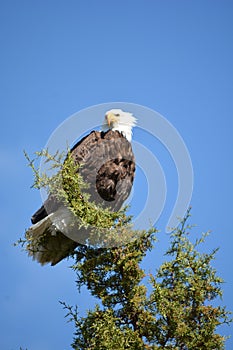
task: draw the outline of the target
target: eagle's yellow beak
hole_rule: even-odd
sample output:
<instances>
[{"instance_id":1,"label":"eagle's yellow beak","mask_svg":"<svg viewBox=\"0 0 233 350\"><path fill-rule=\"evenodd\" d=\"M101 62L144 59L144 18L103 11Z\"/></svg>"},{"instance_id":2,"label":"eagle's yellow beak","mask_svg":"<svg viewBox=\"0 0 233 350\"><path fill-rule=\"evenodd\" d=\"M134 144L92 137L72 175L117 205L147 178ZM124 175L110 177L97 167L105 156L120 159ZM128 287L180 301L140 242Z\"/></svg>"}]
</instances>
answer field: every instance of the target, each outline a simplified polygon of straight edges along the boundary
<instances>
[{"instance_id":1,"label":"eagle's yellow beak","mask_svg":"<svg viewBox=\"0 0 233 350\"><path fill-rule=\"evenodd\" d=\"M108 113L106 116L106 119L109 127L115 122L117 121L117 117L112 113Z\"/></svg>"}]
</instances>

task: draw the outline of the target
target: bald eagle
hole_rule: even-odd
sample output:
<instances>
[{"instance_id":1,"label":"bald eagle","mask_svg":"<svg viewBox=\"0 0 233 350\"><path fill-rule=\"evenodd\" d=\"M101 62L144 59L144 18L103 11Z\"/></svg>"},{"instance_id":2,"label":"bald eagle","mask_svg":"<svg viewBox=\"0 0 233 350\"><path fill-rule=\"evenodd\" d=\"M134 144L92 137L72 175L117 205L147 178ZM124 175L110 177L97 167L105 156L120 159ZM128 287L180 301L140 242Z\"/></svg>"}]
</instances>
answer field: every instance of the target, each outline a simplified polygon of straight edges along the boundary
<instances>
[{"instance_id":1,"label":"bald eagle","mask_svg":"<svg viewBox=\"0 0 233 350\"><path fill-rule=\"evenodd\" d=\"M131 113L125 112L120 109L113 109L106 112L101 131L92 131L73 146L71 150L71 154L75 164L81 165L78 170L83 179L89 186L87 190L90 196L90 200L112 211L118 211L130 194L134 179L135 167L135 160L131 145L132 135L132 129L136 124L136 119ZM28 231L32 243L27 247L28 254L43 265L47 263L56 264L64 258L70 255L79 244L67 236L62 229L64 226L64 221L60 214L60 205L50 194L40 209L35 212L31 219L32 225ZM39 245L35 251L30 246L38 244L34 242L39 242Z\"/></svg>"}]
</instances>

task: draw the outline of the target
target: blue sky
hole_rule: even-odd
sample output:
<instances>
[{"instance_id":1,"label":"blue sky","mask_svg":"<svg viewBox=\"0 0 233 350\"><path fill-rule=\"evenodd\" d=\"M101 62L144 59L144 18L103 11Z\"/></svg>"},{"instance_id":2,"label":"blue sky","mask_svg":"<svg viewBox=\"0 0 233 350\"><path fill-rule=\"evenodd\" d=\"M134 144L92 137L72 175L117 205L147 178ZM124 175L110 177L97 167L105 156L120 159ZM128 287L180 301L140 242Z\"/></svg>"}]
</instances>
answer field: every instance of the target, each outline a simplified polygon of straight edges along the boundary
<instances>
[{"instance_id":1,"label":"blue sky","mask_svg":"<svg viewBox=\"0 0 233 350\"><path fill-rule=\"evenodd\" d=\"M2 333L0 344L1 349L17 350L21 347L34 350L68 349L72 339L72 326L65 321L64 312L57 301L64 300L70 304L78 304L82 314L93 305L93 301L85 290L80 296L76 291L73 272L68 268L69 262L65 261L54 267L41 267L12 245L30 224L30 216L41 203L40 193L31 189L32 175L26 164L23 154L23 148L30 154L43 148L54 129L69 116L82 109L96 104L114 101L130 102L146 106L157 111L169 120L182 136L189 150L194 170L194 185L191 222L197 224L195 232L213 231L204 248L211 250L217 246L221 247L214 265L225 282L223 304L233 311L232 294L233 277L232 272L232 200L233 95L233 3L229 0L126 0L111 1L107 0L31 1L2 0L0 4L1 70L0 90L1 94L1 230L1 252L0 256L3 278L0 291L0 325ZM158 225L162 227L173 205L177 180L174 166L162 148L156 145L155 149L168 179L168 200ZM159 246L144 260L144 268L152 270L162 262L162 254L167 244L168 236L161 232ZM223 327L224 334L231 334L232 327ZM226 349L233 348L233 338L227 342Z\"/></svg>"}]
</instances>

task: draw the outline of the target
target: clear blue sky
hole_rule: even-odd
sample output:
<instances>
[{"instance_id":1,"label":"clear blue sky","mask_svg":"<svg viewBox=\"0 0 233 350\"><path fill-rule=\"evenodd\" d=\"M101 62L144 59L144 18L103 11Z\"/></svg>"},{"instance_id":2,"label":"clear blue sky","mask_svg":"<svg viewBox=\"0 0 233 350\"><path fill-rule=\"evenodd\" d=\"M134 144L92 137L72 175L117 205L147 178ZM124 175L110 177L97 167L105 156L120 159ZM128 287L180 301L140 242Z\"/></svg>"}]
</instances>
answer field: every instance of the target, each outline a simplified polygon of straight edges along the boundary
<instances>
[{"instance_id":1,"label":"clear blue sky","mask_svg":"<svg viewBox=\"0 0 233 350\"><path fill-rule=\"evenodd\" d=\"M111 1L107 0L31 1L2 0L0 4L0 25L1 47L0 64L1 122L1 173L1 234L0 257L3 277L0 292L0 326L1 332L0 349L18 350L20 346L29 350L67 350L72 340L72 326L65 321L63 311L57 300L64 300L70 304L79 304L81 314L94 304L87 293L77 294L74 281L75 277L66 260L55 267L41 267L12 245L30 224L30 216L41 203L40 193L30 189L32 174L26 164L23 154L23 148L30 154L43 148L52 131L67 117L83 108L104 102L117 101L137 103L158 111L172 123L183 137L191 155L194 171L194 189L191 203L193 208L191 222L197 224L196 233L211 229L212 233L205 246L207 250L219 246L220 250L214 263L219 275L225 279L223 304L233 311L232 292L233 279L232 268L233 264L232 207L233 91L233 2L225 0L125 0ZM159 246L145 259L144 267L151 270L162 262L162 253L167 243L167 236L161 232ZM163 222L170 209L173 197L166 205ZM233 349L233 338L227 342L227 349ZM223 328L224 334L231 334L232 328ZM165 166L164 171L168 176L170 166ZM174 178L174 186L178 184ZM168 187L172 188L173 181Z\"/></svg>"}]
</instances>

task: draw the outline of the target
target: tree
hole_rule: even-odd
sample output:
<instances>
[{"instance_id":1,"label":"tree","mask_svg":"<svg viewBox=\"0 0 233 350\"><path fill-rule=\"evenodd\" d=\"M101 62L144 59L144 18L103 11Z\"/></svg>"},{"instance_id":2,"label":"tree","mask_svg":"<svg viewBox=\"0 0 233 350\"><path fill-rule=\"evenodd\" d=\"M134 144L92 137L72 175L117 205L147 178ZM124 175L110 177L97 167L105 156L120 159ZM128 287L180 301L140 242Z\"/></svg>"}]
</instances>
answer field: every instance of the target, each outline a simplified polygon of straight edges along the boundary
<instances>
[{"instance_id":1,"label":"tree","mask_svg":"<svg viewBox=\"0 0 233 350\"><path fill-rule=\"evenodd\" d=\"M61 162L61 157L55 158L44 151L37 154L53 161L52 168L58 168L59 172L50 178L45 174L39 174L31 160L27 157L35 177L34 187L39 188L44 187L58 199L64 201L65 204L81 222L79 227L95 226L89 237L89 245L79 244L72 253L75 258L75 263L72 267L77 277L77 287L79 291L82 286L86 286L92 295L96 297L99 301L94 310L89 311L85 317L79 317L78 308L61 303L67 311L67 316L75 325L75 332L72 346L73 350L118 350L129 349L133 350L166 349L182 350L201 349L211 350L224 349L225 337L217 333L217 326L231 322L228 311L223 307L213 305L213 301L222 296L221 284L222 280L211 265L218 248L209 253L200 253L198 249L200 244L205 242L207 234L203 234L193 244L189 239L191 227L188 223L190 209L170 237L170 246L165 253L167 259L150 277L150 293L146 287L145 282L146 272L141 268L140 263L148 251L152 249L155 241L156 228L152 228L147 231L133 231L131 223L131 218L126 215L125 210L115 213L96 207L93 203L89 203L88 198L80 192L85 187L70 157L66 158L66 163ZM22 245L26 244L26 250L35 249L37 244L26 230L25 239L18 240ZM107 248L114 245L100 245L106 241L117 243L114 248Z\"/></svg>"}]
</instances>

